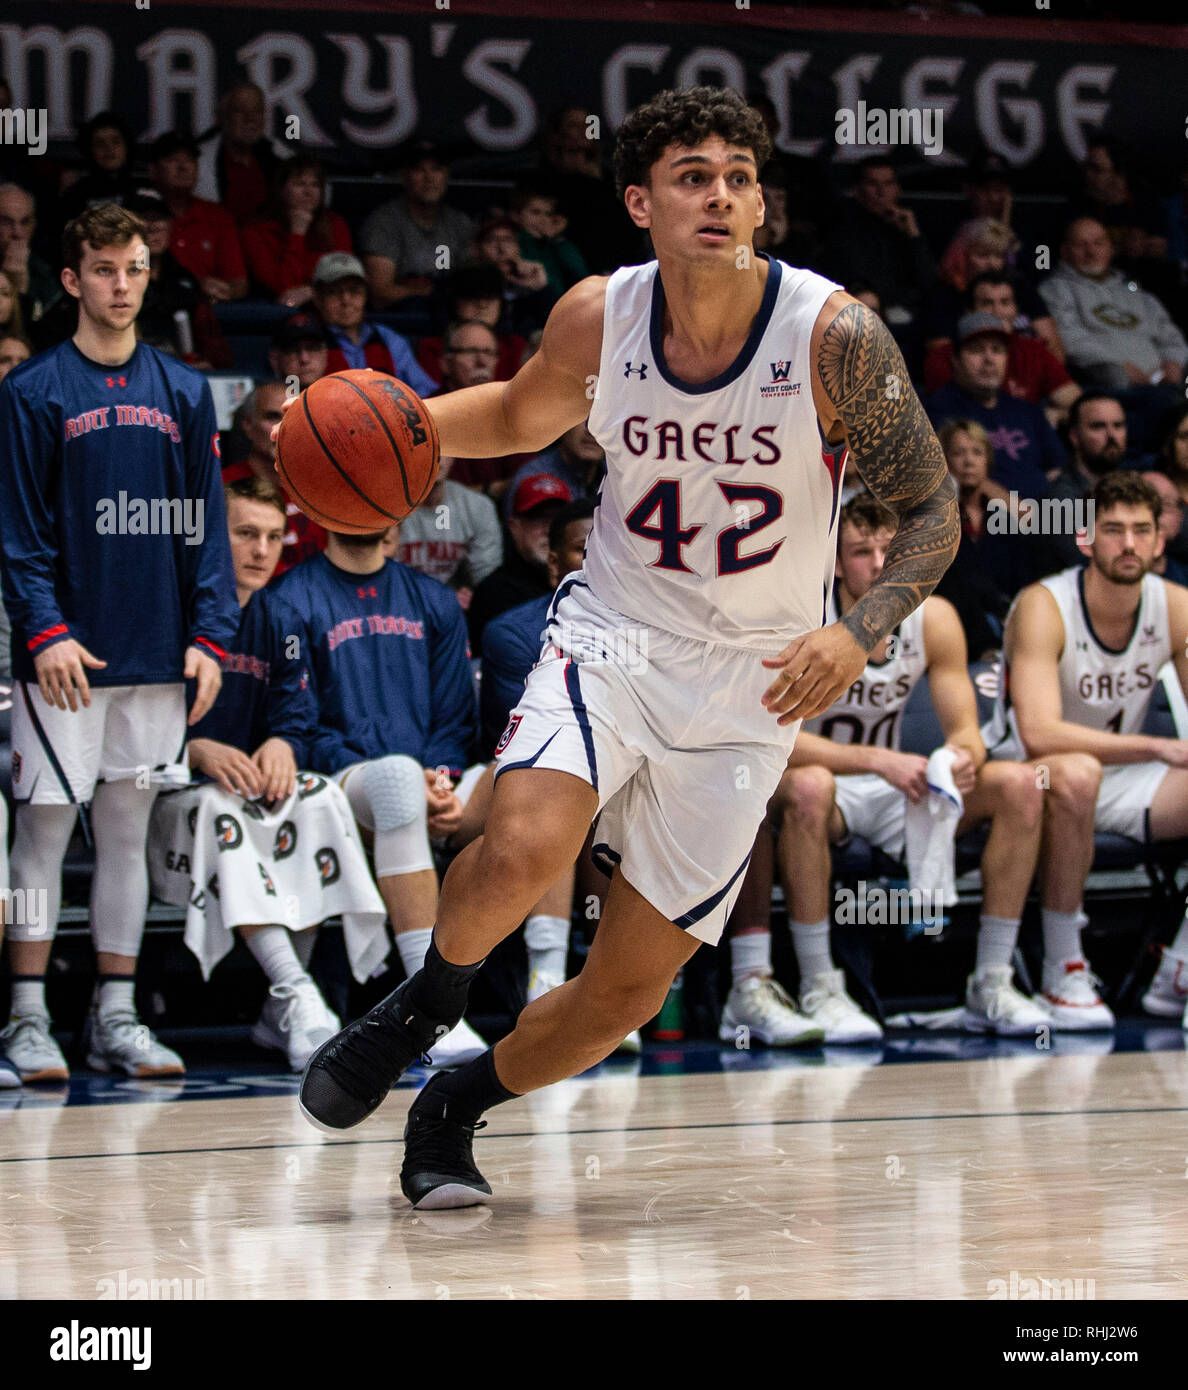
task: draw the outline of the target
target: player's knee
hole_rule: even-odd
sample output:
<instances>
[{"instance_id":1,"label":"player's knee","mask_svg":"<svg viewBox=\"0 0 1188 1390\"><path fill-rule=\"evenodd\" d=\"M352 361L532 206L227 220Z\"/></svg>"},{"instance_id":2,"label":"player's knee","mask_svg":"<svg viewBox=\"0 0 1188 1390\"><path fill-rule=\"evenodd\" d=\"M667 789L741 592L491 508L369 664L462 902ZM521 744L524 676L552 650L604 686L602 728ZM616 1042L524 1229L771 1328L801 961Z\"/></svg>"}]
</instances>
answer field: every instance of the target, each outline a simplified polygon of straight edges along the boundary
<instances>
[{"instance_id":1,"label":"player's knee","mask_svg":"<svg viewBox=\"0 0 1188 1390\"><path fill-rule=\"evenodd\" d=\"M999 813L1008 817L1010 824L1020 829L1033 830L1037 829L1042 819L1044 807L1044 793L1040 780L1030 766L1023 764L1011 765L1008 775L1003 778L999 802Z\"/></svg>"},{"instance_id":2,"label":"player's knee","mask_svg":"<svg viewBox=\"0 0 1188 1390\"><path fill-rule=\"evenodd\" d=\"M833 775L827 768L811 765L786 770L779 785L777 796L783 814L800 827L825 827L834 805L835 783Z\"/></svg>"},{"instance_id":3,"label":"player's knee","mask_svg":"<svg viewBox=\"0 0 1188 1390\"><path fill-rule=\"evenodd\" d=\"M542 835L540 824L531 825L517 818L509 821L506 817L493 832L489 830L482 838L477 871L481 882L498 884L509 895L525 891L540 892L554 883L565 866L564 857L546 835Z\"/></svg>"},{"instance_id":4,"label":"player's knee","mask_svg":"<svg viewBox=\"0 0 1188 1390\"><path fill-rule=\"evenodd\" d=\"M1101 763L1092 755L1085 753L1071 753L1056 756L1046 760L1048 769L1048 789L1053 809L1074 813L1091 814L1100 788L1103 772Z\"/></svg>"},{"instance_id":5,"label":"player's knee","mask_svg":"<svg viewBox=\"0 0 1188 1390\"><path fill-rule=\"evenodd\" d=\"M667 996L669 984L659 986L649 982L626 981L601 984L594 981L586 981L579 975L581 990L578 999L590 1026L600 1041L618 1042L629 1033L643 1026L658 1014Z\"/></svg>"},{"instance_id":6,"label":"player's knee","mask_svg":"<svg viewBox=\"0 0 1188 1390\"><path fill-rule=\"evenodd\" d=\"M366 795L372 815L375 830L379 832L395 830L427 817L425 778L421 765L412 758L404 755L389 755L368 762L353 775L360 779L359 787Z\"/></svg>"}]
</instances>

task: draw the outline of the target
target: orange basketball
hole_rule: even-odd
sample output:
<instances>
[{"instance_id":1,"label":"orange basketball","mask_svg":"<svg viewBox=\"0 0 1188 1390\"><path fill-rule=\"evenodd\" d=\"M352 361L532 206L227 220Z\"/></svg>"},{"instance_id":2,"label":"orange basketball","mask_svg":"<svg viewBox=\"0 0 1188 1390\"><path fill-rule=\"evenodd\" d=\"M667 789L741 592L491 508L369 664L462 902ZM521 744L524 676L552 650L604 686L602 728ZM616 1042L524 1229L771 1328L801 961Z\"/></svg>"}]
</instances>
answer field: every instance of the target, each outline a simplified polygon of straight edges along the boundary
<instances>
[{"instance_id":1,"label":"orange basketball","mask_svg":"<svg viewBox=\"0 0 1188 1390\"><path fill-rule=\"evenodd\" d=\"M276 467L281 483L304 513L329 530L353 535L380 531L407 516L424 500L438 478L440 447L436 426L424 403L410 387L392 376L370 369L350 369L318 379L284 412L276 441Z\"/></svg>"}]
</instances>

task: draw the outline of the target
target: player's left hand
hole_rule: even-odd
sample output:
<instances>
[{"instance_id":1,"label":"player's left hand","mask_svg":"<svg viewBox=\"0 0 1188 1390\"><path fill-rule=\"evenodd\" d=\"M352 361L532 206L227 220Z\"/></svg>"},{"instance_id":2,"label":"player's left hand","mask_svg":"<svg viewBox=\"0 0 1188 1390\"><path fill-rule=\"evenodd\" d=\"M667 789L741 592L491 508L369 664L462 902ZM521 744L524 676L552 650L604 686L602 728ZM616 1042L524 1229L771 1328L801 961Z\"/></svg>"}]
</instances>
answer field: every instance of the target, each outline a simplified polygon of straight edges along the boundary
<instances>
[{"instance_id":1,"label":"player's left hand","mask_svg":"<svg viewBox=\"0 0 1188 1390\"><path fill-rule=\"evenodd\" d=\"M810 719L824 712L851 686L865 668L868 657L846 627L837 622L797 638L776 655L763 658L762 665L781 671L761 698L768 711L779 716L778 723L782 728L798 719Z\"/></svg>"},{"instance_id":2,"label":"player's left hand","mask_svg":"<svg viewBox=\"0 0 1188 1390\"><path fill-rule=\"evenodd\" d=\"M954 784L963 797L967 796L974 790L977 779L977 768L972 754L965 747L953 744L944 745L955 754L952 769Z\"/></svg>"},{"instance_id":3,"label":"player's left hand","mask_svg":"<svg viewBox=\"0 0 1188 1390\"><path fill-rule=\"evenodd\" d=\"M210 710L221 688L222 673L218 662L202 651L199 647L191 645L186 649L183 672L185 679L195 679L197 683L196 697L187 720L188 726L194 726Z\"/></svg>"},{"instance_id":4,"label":"player's left hand","mask_svg":"<svg viewBox=\"0 0 1188 1390\"><path fill-rule=\"evenodd\" d=\"M275 802L287 799L295 789L297 769L292 747L283 738L273 737L265 741L252 756L252 760L262 773L264 781L263 795L267 800Z\"/></svg>"}]
</instances>

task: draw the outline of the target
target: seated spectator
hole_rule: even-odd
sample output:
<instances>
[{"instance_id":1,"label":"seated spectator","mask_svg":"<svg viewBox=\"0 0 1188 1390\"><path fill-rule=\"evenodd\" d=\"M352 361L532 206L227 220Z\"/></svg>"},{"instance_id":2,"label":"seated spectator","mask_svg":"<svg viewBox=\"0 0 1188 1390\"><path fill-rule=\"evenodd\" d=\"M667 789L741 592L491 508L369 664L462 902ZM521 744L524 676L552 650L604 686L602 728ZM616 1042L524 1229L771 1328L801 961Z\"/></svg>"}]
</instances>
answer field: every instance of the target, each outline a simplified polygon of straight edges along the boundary
<instances>
[{"instance_id":1,"label":"seated spectator","mask_svg":"<svg viewBox=\"0 0 1188 1390\"><path fill-rule=\"evenodd\" d=\"M972 659L982 659L999 648L1005 619L1012 593L1041 574L1028 553L1028 542L1035 538L1006 534L987 528L988 510L992 502L997 509L1010 502L988 477L994 454L987 432L975 421L957 419L943 424L937 432L948 467L958 487L962 532L957 554L934 591L951 602L958 613ZM1022 561L1028 566L1021 574L1017 567Z\"/></svg>"},{"instance_id":2,"label":"seated spectator","mask_svg":"<svg viewBox=\"0 0 1188 1390\"><path fill-rule=\"evenodd\" d=\"M1063 242L1060 265L1040 286L1040 293L1057 322L1066 351L1068 368L1086 385L1118 392L1129 415L1133 442L1138 449L1154 448L1164 415L1180 403L1188 345L1161 302L1112 267L1113 247L1105 227L1093 218L1079 218L1069 225Z\"/></svg>"},{"instance_id":3,"label":"seated spectator","mask_svg":"<svg viewBox=\"0 0 1188 1390\"><path fill-rule=\"evenodd\" d=\"M442 384L439 394L492 381L498 354L498 345L495 333L485 324L477 322L455 322L450 325L445 336L446 346L441 358ZM451 478L464 486L479 488L496 497L502 494L510 479L526 456L521 453L502 457L456 459Z\"/></svg>"},{"instance_id":4,"label":"seated spectator","mask_svg":"<svg viewBox=\"0 0 1188 1390\"><path fill-rule=\"evenodd\" d=\"M450 172L441 147L426 140L409 146L401 155L400 167L404 196L380 205L365 220L358 240L373 308L386 309L408 298L428 296L441 275L464 264L475 236L473 219L445 202Z\"/></svg>"},{"instance_id":5,"label":"seated spectator","mask_svg":"<svg viewBox=\"0 0 1188 1390\"><path fill-rule=\"evenodd\" d=\"M386 532L369 535L329 535L326 552L293 569L276 583L274 592L296 610L320 721L310 755L314 768L330 775L345 791L357 822L373 837L376 874L405 971L411 976L424 962L436 914L439 887L430 842L455 830L463 808L453 786L467 767L475 732L475 700L462 610L443 585L381 554ZM434 1065L455 1065L481 1055L487 1044L463 1021L430 1050Z\"/></svg>"},{"instance_id":6,"label":"seated spectator","mask_svg":"<svg viewBox=\"0 0 1188 1390\"><path fill-rule=\"evenodd\" d=\"M211 306L194 276L180 264L170 250L173 218L168 203L152 189L141 189L124 204L144 221L144 238L150 254L149 282L137 322L139 338L204 371L232 367L233 355Z\"/></svg>"},{"instance_id":7,"label":"seated spectator","mask_svg":"<svg viewBox=\"0 0 1188 1390\"><path fill-rule=\"evenodd\" d=\"M493 217L484 222L478 232L475 243L475 254L477 264L496 267L502 278L502 295L510 322L515 331L525 336L544 325L553 301L549 294L545 269L539 262L526 259L519 252L519 228L509 217Z\"/></svg>"},{"instance_id":8,"label":"seated spectator","mask_svg":"<svg viewBox=\"0 0 1188 1390\"><path fill-rule=\"evenodd\" d=\"M1183 406L1170 425L1154 464L1168 475L1176 486L1182 500L1188 503L1188 406Z\"/></svg>"},{"instance_id":9,"label":"seated spectator","mask_svg":"<svg viewBox=\"0 0 1188 1390\"><path fill-rule=\"evenodd\" d=\"M202 136L198 143L198 177L194 192L198 198L220 204L240 227L259 214L267 196L274 171L279 163L290 158L293 152L280 141L266 135L266 111L262 89L250 81L239 81L225 92L219 103L219 125Z\"/></svg>"},{"instance_id":10,"label":"seated spectator","mask_svg":"<svg viewBox=\"0 0 1188 1390\"><path fill-rule=\"evenodd\" d=\"M6 272L0 270L0 332L19 337L24 337L24 325L20 299L13 277Z\"/></svg>"},{"instance_id":11,"label":"seated spectator","mask_svg":"<svg viewBox=\"0 0 1188 1390\"><path fill-rule=\"evenodd\" d=\"M149 152L149 171L153 184L168 204L173 217L170 249L181 265L196 277L203 292L215 303L241 299L247 292L248 283L237 227L230 213L218 204L193 196L198 174L198 146L192 139L178 132L168 132L154 141Z\"/></svg>"},{"instance_id":12,"label":"seated spectator","mask_svg":"<svg viewBox=\"0 0 1188 1390\"><path fill-rule=\"evenodd\" d=\"M935 427L954 417L974 419L986 429L995 450L993 481L1030 499L1047 495L1047 473L1062 466L1064 458L1060 442L1040 407L1015 398L1005 392L1010 336L994 314L968 314L959 321L952 382L926 397L924 404Z\"/></svg>"},{"instance_id":13,"label":"seated spectator","mask_svg":"<svg viewBox=\"0 0 1188 1390\"><path fill-rule=\"evenodd\" d=\"M1047 816L1062 810L1063 826L1045 825L1046 851L1041 860L1043 950L1042 1001L1057 1028L1112 1029L1115 1018L1098 993L1082 947L1085 879L1093 861L1093 832L1123 835L1142 845L1188 836L1188 741L1142 733L1159 670L1172 659L1181 688L1188 694L1188 592L1152 573L1160 550L1158 493L1131 471L1104 475L1093 492L1095 534L1081 547L1088 564L1049 577L1021 592L1006 628L1003 672L995 715L984 731L991 758L1039 760L1049 768L1050 788L1044 797ZM1183 1017L1186 999L1175 987L1188 945L1188 919L1181 926L1142 1002L1150 1012Z\"/></svg>"},{"instance_id":14,"label":"seated spectator","mask_svg":"<svg viewBox=\"0 0 1188 1390\"><path fill-rule=\"evenodd\" d=\"M227 519L241 621L223 662L223 682L212 709L191 730L187 748L190 766L200 779L198 786L158 797L150 825L147 856L154 893L162 901L187 908L184 942L198 959L205 979L232 947L237 930L269 979L269 995L252 1040L286 1055L292 1071L302 1071L310 1055L342 1026L307 973L319 923L341 913L348 956L356 979L364 983L388 954L383 903L376 892L346 799L336 785L297 769L304 767L317 713L305 676L303 658L291 645L300 621L266 588L280 553L283 503L276 491L253 478L227 487Z\"/></svg>"},{"instance_id":15,"label":"seated spectator","mask_svg":"<svg viewBox=\"0 0 1188 1390\"><path fill-rule=\"evenodd\" d=\"M553 447L526 460L512 477L502 499L504 521L511 517L511 500L520 482L529 475L545 473L557 478L567 487L574 499L594 498L598 495L605 472L605 455L602 447L590 432L587 421L582 421L565 432Z\"/></svg>"},{"instance_id":16,"label":"seated spectator","mask_svg":"<svg viewBox=\"0 0 1188 1390\"><path fill-rule=\"evenodd\" d=\"M287 388L280 382L262 382L243 400L235 412L234 428L248 449L237 461L224 463L221 480L227 485L255 477L263 485L280 492L285 506L286 519L280 556L275 571L277 576L325 549L326 531L283 494L275 468L275 442L271 433L281 420Z\"/></svg>"},{"instance_id":17,"label":"seated spectator","mask_svg":"<svg viewBox=\"0 0 1188 1390\"><path fill-rule=\"evenodd\" d=\"M31 346L26 338L15 334L0 331L0 382L16 366L29 359L32 354Z\"/></svg>"},{"instance_id":18,"label":"seated spectator","mask_svg":"<svg viewBox=\"0 0 1188 1390\"><path fill-rule=\"evenodd\" d=\"M325 205L326 183L322 162L311 156L299 155L276 167L270 197L258 217L242 228L243 254L253 282L264 293L286 307L301 307L314 297L313 274L321 258L330 252L351 253L351 233L344 219Z\"/></svg>"},{"instance_id":19,"label":"seated spectator","mask_svg":"<svg viewBox=\"0 0 1188 1390\"><path fill-rule=\"evenodd\" d=\"M347 369L369 367L397 377L423 397L438 391L439 382L421 368L407 339L391 329L365 317L367 288L362 265L356 257L344 252L332 252L320 258L312 276L315 306L328 331L331 344L327 369L331 373Z\"/></svg>"},{"instance_id":20,"label":"seated spectator","mask_svg":"<svg viewBox=\"0 0 1188 1390\"><path fill-rule=\"evenodd\" d=\"M38 347L52 345L56 338L42 343L39 331L40 322L58 302L66 297L59 279L50 266L29 248L37 226L34 199L30 193L15 183L0 184L0 267L17 293L22 321L29 336Z\"/></svg>"},{"instance_id":21,"label":"seated spectator","mask_svg":"<svg viewBox=\"0 0 1188 1390\"><path fill-rule=\"evenodd\" d=\"M1162 551L1153 564L1152 572L1174 583L1182 585L1188 584L1188 565L1185 561L1181 538L1184 534L1185 508L1177 487L1166 474L1155 470L1145 470L1140 475L1160 497L1161 509L1159 520L1159 533L1163 544Z\"/></svg>"},{"instance_id":22,"label":"seated spectator","mask_svg":"<svg viewBox=\"0 0 1188 1390\"><path fill-rule=\"evenodd\" d=\"M1074 405L1069 414L1068 435L1069 452L1064 468L1050 477L1050 494L1057 499L1087 500L1103 477L1126 465L1128 433L1126 416L1118 399L1104 392L1085 392ZM1054 562L1048 571L1081 565L1085 561L1075 533L1049 537L1049 544L1054 553Z\"/></svg>"},{"instance_id":23,"label":"seated spectator","mask_svg":"<svg viewBox=\"0 0 1188 1390\"><path fill-rule=\"evenodd\" d=\"M107 202L126 206L140 182L132 174L133 135L123 116L113 110L98 113L82 124L78 134L78 148L86 165L81 175L65 189L59 201L59 222L62 227L88 207Z\"/></svg>"},{"instance_id":24,"label":"seated spectator","mask_svg":"<svg viewBox=\"0 0 1188 1390\"><path fill-rule=\"evenodd\" d=\"M1013 278L1006 272L993 270L978 274L970 285L967 300L971 312L994 314L1001 322L1008 335L1008 363L1004 388L1010 396L1046 406L1050 423L1057 424L1080 392L1060 360L1040 337L1030 335L1018 325L1027 317L1019 314ZM937 390L952 378L953 347L950 340L932 343L926 355L924 370L924 386L927 391Z\"/></svg>"},{"instance_id":25,"label":"seated spectator","mask_svg":"<svg viewBox=\"0 0 1188 1390\"><path fill-rule=\"evenodd\" d=\"M484 627L496 616L519 603L552 592L548 577L549 527L554 516L573 499L570 489L557 478L547 473L537 473L524 478L512 494L511 515L506 526L512 545L502 565L477 587L467 612L472 648L480 651Z\"/></svg>"},{"instance_id":26,"label":"seated spectator","mask_svg":"<svg viewBox=\"0 0 1188 1390\"><path fill-rule=\"evenodd\" d=\"M527 343L522 335L504 331L506 318L502 275L493 265L477 265L462 268L451 275L447 288L447 310L449 320L460 322L472 321L483 323L497 334L498 351L494 380L511 380L526 359ZM424 336L418 341L416 349L417 358L427 373L438 380L442 379L441 359L444 348L444 338L440 336Z\"/></svg>"},{"instance_id":27,"label":"seated spectator","mask_svg":"<svg viewBox=\"0 0 1188 1390\"><path fill-rule=\"evenodd\" d=\"M456 460L443 455L437 480L425 500L399 524L399 546L395 558L455 590L464 609L468 607L474 588L498 568L503 560L502 530L494 503L486 496L451 480L449 473Z\"/></svg>"},{"instance_id":28,"label":"seated spectator","mask_svg":"<svg viewBox=\"0 0 1188 1390\"><path fill-rule=\"evenodd\" d=\"M521 181L513 192L509 201L509 216L519 229L518 248L522 259L539 262L544 267L547 278L547 288L552 300L559 299L566 290L589 274L586 264L576 246L564 236L568 220L559 210L558 198L553 192L529 179Z\"/></svg>"},{"instance_id":29,"label":"seated spectator","mask_svg":"<svg viewBox=\"0 0 1188 1390\"><path fill-rule=\"evenodd\" d=\"M304 390L316 380L327 374L329 349L332 341L320 316L300 309L280 323L274 331L269 356L269 360L275 379L287 385L295 381L299 390Z\"/></svg>"},{"instance_id":30,"label":"seated spectator","mask_svg":"<svg viewBox=\"0 0 1188 1390\"><path fill-rule=\"evenodd\" d=\"M1019 246L1019 240L1007 225L988 218L965 223L957 232L942 258L939 282L930 296L925 319L926 351L951 343L957 319L969 309L983 307L973 303L972 292L975 281L992 272L1004 277L1012 289L1016 307L1011 326L1014 332L1038 338L1060 362L1065 355L1058 330L1048 308L1032 286L1007 267Z\"/></svg>"},{"instance_id":31,"label":"seated spectator","mask_svg":"<svg viewBox=\"0 0 1188 1390\"><path fill-rule=\"evenodd\" d=\"M829 272L843 284L860 277L869 281L880 296L889 326L902 327L916 321L936 274L933 259L913 212L900 204L901 190L893 162L885 156L871 156L858 166L851 198L847 200L832 235L828 259Z\"/></svg>"}]
</instances>

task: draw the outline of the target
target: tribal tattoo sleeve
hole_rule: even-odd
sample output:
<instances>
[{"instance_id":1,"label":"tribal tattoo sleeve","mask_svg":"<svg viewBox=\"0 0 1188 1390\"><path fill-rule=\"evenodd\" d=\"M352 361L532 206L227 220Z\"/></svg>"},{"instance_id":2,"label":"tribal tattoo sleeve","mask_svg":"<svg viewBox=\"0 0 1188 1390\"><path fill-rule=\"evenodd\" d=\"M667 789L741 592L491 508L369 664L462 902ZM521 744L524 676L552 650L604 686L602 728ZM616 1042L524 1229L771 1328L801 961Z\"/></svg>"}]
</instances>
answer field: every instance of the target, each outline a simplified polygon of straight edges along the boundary
<instances>
[{"instance_id":1,"label":"tribal tattoo sleeve","mask_svg":"<svg viewBox=\"0 0 1188 1390\"><path fill-rule=\"evenodd\" d=\"M882 575L841 620L865 651L869 651L927 598L955 556L960 535L956 491L939 442L910 381L900 350L880 317L864 306L852 303L841 310L823 334L817 363L821 381L843 424L849 450L871 493L897 517L898 531L888 550Z\"/></svg>"}]
</instances>

